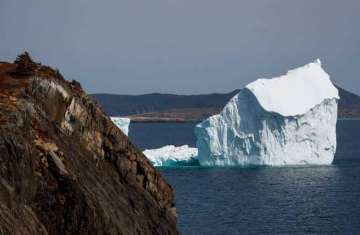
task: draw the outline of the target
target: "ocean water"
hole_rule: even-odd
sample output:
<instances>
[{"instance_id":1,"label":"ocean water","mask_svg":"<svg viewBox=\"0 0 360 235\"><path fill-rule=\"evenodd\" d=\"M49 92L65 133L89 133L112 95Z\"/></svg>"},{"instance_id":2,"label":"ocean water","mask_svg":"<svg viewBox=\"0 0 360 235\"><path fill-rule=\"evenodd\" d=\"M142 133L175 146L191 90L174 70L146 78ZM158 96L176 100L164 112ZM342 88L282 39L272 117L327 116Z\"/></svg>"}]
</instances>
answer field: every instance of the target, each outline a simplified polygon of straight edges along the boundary
<instances>
[{"instance_id":1,"label":"ocean water","mask_svg":"<svg viewBox=\"0 0 360 235\"><path fill-rule=\"evenodd\" d=\"M360 120L340 120L337 126L338 146L334 164L330 166L312 167L291 167L287 168L275 167L243 168L212 168L190 167L166 169L159 169L175 190L178 219L178 228L182 234L318 234L360 234ZM142 149L159 147L169 144L180 145L184 144L195 145L195 138L193 134L194 123L133 123L130 127L130 139Z\"/></svg>"}]
</instances>

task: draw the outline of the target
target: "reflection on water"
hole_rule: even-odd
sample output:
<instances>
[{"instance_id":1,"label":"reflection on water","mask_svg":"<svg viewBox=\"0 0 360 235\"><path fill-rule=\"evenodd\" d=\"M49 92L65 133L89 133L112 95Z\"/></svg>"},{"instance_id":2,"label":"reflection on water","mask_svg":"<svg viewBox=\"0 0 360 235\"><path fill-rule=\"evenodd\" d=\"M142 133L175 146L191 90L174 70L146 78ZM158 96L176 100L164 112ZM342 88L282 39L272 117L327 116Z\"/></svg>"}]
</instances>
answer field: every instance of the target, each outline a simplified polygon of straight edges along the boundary
<instances>
[{"instance_id":1,"label":"reflection on water","mask_svg":"<svg viewBox=\"0 0 360 235\"><path fill-rule=\"evenodd\" d=\"M284 234L295 233L301 234L308 233L312 234L323 233L356 233L360 228L360 205L359 201L360 191L360 164L344 164L340 166L335 165L326 167L271 168L236 168L214 169L194 168L172 169L161 169L162 173L176 190L177 208L179 217L178 224L180 229L183 234L268 234L280 233Z\"/></svg>"}]
</instances>

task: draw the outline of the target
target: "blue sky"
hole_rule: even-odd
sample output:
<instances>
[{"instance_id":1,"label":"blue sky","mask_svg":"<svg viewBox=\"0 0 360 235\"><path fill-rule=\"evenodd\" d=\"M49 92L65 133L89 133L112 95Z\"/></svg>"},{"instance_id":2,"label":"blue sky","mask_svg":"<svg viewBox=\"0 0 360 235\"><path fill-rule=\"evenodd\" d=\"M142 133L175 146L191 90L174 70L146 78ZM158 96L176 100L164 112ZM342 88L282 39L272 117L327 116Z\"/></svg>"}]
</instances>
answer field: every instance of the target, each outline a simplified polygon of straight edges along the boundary
<instances>
[{"instance_id":1,"label":"blue sky","mask_svg":"<svg viewBox=\"0 0 360 235\"><path fill-rule=\"evenodd\" d=\"M227 92L243 86L259 77L270 77L283 74L289 69L305 64L319 58L335 83L360 95L360 77L357 72L360 67L360 31L358 25L360 21L360 0L354 0L220 0L108 0L102 1L68 0L56 1L34 0L0 0L0 60L13 60L21 51L28 50L36 60L58 68L69 79L75 79L81 82L84 88L91 93L95 92L125 94L138 94L154 92L186 94L194 94L214 92Z\"/></svg>"}]
</instances>

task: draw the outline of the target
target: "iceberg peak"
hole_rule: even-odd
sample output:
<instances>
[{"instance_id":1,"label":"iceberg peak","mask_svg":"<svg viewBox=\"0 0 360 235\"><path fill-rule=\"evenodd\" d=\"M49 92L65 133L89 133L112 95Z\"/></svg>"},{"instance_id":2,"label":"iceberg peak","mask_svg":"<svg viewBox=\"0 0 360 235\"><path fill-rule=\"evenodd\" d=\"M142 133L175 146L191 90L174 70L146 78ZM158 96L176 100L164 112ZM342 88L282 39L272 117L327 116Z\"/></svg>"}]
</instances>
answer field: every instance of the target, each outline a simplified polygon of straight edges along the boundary
<instances>
[{"instance_id":1,"label":"iceberg peak","mask_svg":"<svg viewBox=\"0 0 360 235\"><path fill-rule=\"evenodd\" d=\"M249 90L256 98L263 109L269 112L277 113L283 116L294 116L301 115L318 105L325 100L334 98L339 99L338 91L331 81L329 76L322 68L320 59L317 60L302 67L291 70L285 75L284 75L270 79L259 79L247 85L245 88Z\"/></svg>"}]
</instances>

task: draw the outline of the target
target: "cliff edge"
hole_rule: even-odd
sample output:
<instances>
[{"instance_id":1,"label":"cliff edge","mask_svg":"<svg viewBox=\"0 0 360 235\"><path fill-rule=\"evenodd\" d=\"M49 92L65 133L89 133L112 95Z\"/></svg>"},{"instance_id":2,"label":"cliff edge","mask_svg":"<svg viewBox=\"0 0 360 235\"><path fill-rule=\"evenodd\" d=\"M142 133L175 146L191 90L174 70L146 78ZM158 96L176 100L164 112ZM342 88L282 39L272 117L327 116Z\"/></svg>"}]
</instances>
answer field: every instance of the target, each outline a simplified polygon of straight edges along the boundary
<instances>
[{"instance_id":1,"label":"cliff edge","mask_svg":"<svg viewBox=\"0 0 360 235\"><path fill-rule=\"evenodd\" d=\"M177 234L176 225L176 212L174 202L174 193L171 187L155 169L145 157L111 121L94 101L85 94L79 83L66 81L58 71L32 61L29 55L26 53L19 56L14 63L0 63L0 234Z\"/></svg>"}]
</instances>

